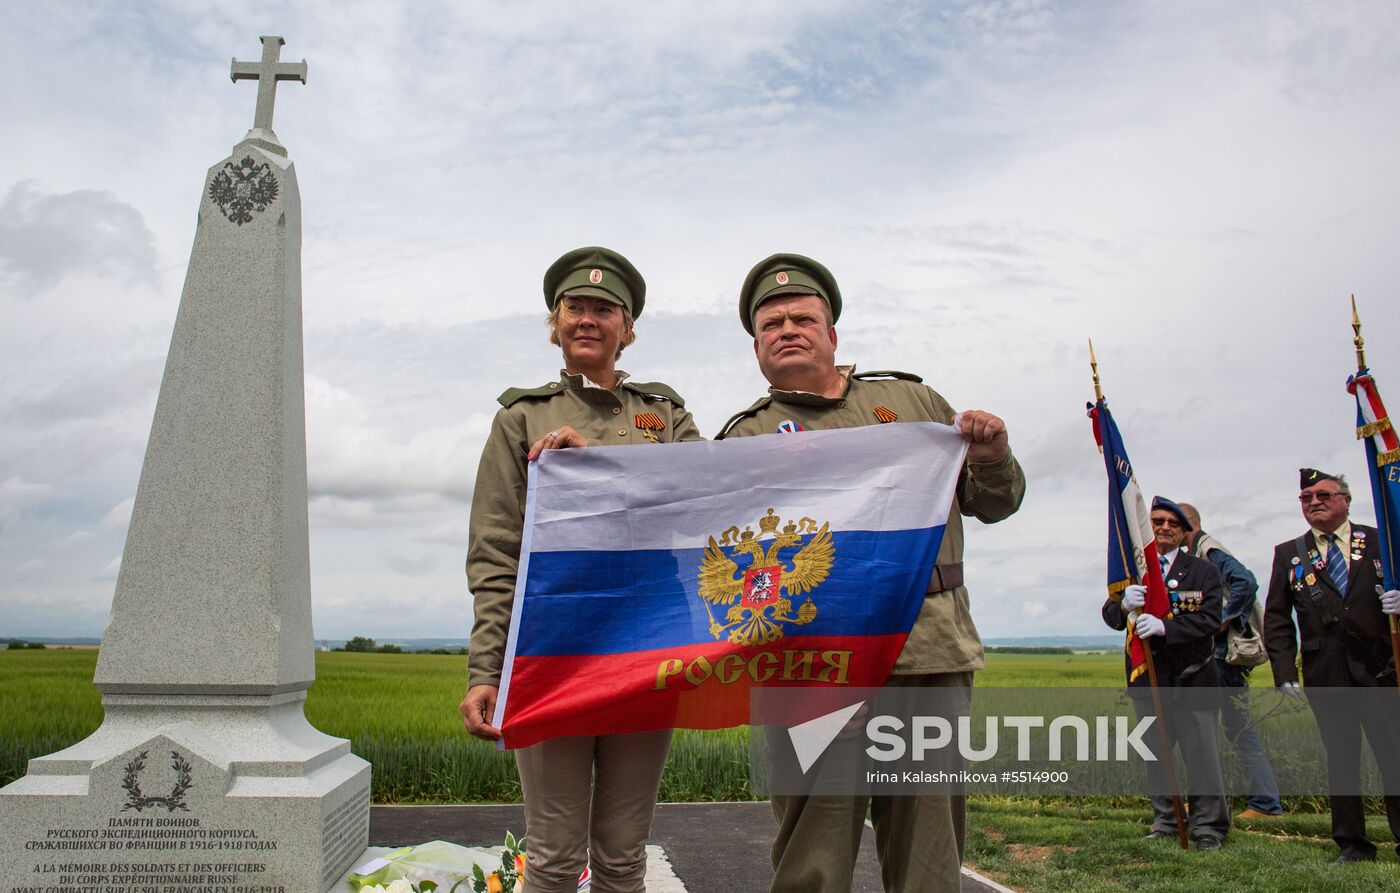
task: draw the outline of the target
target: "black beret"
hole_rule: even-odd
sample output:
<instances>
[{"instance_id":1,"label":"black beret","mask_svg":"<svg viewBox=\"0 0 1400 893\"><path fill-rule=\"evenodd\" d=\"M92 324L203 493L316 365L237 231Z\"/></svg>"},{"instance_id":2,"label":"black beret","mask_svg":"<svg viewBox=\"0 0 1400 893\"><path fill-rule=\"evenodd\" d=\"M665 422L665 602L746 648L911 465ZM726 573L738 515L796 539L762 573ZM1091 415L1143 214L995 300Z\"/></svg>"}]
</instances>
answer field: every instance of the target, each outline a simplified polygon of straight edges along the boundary
<instances>
[{"instance_id":1,"label":"black beret","mask_svg":"<svg viewBox=\"0 0 1400 893\"><path fill-rule=\"evenodd\" d=\"M1307 468L1300 468L1299 472L1300 476L1300 490L1305 489L1318 483L1325 480L1339 480L1336 476L1315 469Z\"/></svg>"},{"instance_id":2,"label":"black beret","mask_svg":"<svg viewBox=\"0 0 1400 893\"><path fill-rule=\"evenodd\" d=\"M1187 517L1185 513L1178 504L1171 500L1161 496L1154 496L1152 501L1151 508L1153 511L1160 510L1166 511L1176 516L1181 522L1184 530L1189 533L1194 529Z\"/></svg>"}]
</instances>

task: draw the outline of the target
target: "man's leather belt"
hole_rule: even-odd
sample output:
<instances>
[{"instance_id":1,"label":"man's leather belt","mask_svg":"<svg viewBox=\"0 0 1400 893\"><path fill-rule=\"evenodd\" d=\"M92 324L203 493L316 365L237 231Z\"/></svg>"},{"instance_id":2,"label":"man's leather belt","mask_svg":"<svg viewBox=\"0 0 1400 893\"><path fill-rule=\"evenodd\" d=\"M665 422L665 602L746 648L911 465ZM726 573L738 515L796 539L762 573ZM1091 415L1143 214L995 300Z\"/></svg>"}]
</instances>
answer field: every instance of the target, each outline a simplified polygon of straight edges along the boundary
<instances>
[{"instance_id":1,"label":"man's leather belt","mask_svg":"<svg viewBox=\"0 0 1400 893\"><path fill-rule=\"evenodd\" d=\"M964 585L963 562L935 565L926 593L936 593L951 590Z\"/></svg>"}]
</instances>

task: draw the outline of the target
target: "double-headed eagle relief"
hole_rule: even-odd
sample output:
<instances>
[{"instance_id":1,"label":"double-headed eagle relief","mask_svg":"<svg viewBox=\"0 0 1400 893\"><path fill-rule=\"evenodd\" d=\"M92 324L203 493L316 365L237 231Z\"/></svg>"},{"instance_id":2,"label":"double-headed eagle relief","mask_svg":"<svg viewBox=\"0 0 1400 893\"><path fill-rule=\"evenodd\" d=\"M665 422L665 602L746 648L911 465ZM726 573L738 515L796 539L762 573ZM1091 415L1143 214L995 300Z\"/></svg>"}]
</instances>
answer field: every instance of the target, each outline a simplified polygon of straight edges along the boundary
<instances>
[{"instance_id":1,"label":"double-headed eagle relief","mask_svg":"<svg viewBox=\"0 0 1400 893\"><path fill-rule=\"evenodd\" d=\"M253 212L263 213L277 198L279 193L279 184L267 163L258 163L250 156L246 156L238 165L228 162L212 180L210 186L210 197L228 220L240 226L253 220Z\"/></svg>"},{"instance_id":2,"label":"double-headed eagle relief","mask_svg":"<svg viewBox=\"0 0 1400 893\"><path fill-rule=\"evenodd\" d=\"M723 532L719 541L710 536L698 573L698 594L704 600L711 619L710 632L717 641L727 629L729 642L743 646L762 645L782 638L785 623L803 625L812 622L818 610L809 596L793 615L791 597L810 592L828 577L834 558L834 547L828 522L818 528L815 520L805 517L778 529L782 519L770 507L758 523L761 532L756 536L748 525L741 533L736 525ZM730 606L722 623L716 620L711 606ZM784 565L783 552L789 555Z\"/></svg>"}]
</instances>

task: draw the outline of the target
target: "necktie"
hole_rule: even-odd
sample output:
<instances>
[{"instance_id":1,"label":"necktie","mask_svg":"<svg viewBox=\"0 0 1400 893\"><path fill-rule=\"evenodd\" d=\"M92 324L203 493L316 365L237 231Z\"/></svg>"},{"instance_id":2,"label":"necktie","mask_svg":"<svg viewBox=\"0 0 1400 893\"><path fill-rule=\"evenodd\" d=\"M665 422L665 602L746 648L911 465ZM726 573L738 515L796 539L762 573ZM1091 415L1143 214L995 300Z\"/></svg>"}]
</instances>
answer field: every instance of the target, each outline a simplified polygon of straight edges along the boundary
<instances>
[{"instance_id":1,"label":"necktie","mask_svg":"<svg viewBox=\"0 0 1400 893\"><path fill-rule=\"evenodd\" d=\"M1348 582L1348 570L1339 545L1339 537L1333 532L1324 537L1329 543L1327 554L1327 571L1339 593L1345 596Z\"/></svg>"},{"instance_id":2,"label":"necktie","mask_svg":"<svg viewBox=\"0 0 1400 893\"><path fill-rule=\"evenodd\" d=\"M1166 556L1159 556L1159 561L1164 578L1166 576L1169 565L1168 560Z\"/></svg>"}]
</instances>

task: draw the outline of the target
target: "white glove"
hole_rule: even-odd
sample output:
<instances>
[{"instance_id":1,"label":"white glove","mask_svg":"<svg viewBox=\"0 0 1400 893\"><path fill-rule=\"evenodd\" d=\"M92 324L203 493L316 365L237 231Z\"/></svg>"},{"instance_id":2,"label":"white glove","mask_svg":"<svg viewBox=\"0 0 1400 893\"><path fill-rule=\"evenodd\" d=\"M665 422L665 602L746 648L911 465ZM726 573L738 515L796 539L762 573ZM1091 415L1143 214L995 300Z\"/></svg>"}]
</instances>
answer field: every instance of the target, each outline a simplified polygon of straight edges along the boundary
<instances>
[{"instance_id":1,"label":"white glove","mask_svg":"<svg viewBox=\"0 0 1400 893\"><path fill-rule=\"evenodd\" d=\"M1392 615L1400 615L1400 590L1390 590L1382 593L1380 597L1382 610L1385 614Z\"/></svg>"},{"instance_id":2,"label":"white glove","mask_svg":"<svg viewBox=\"0 0 1400 893\"><path fill-rule=\"evenodd\" d=\"M1297 682L1285 682L1278 685L1278 689L1284 694L1294 700L1301 700L1301 690Z\"/></svg>"},{"instance_id":3,"label":"white glove","mask_svg":"<svg viewBox=\"0 0 1400 893\"><path fill-rule=\"evenodd\" d=\"M1138 637L1144 639L1155 636L1162 636L1165 632L1165 625L1163 620L1151 614L1144 613L1139 616L1134 624Z\"/></svg>"},{"instance_id":4,"label":"white glove","mask_svg":"<svg viewBox=\"0 0 1400 893\"><path fill-rule=\"evenodd\" d=\"M1134 584L1127 587L1124 593L1121 604L1122 610L1127 613L1141 609L1145 606L1146 594L1147 589L1144 585Z\"/></svg>"}]
</instances>

